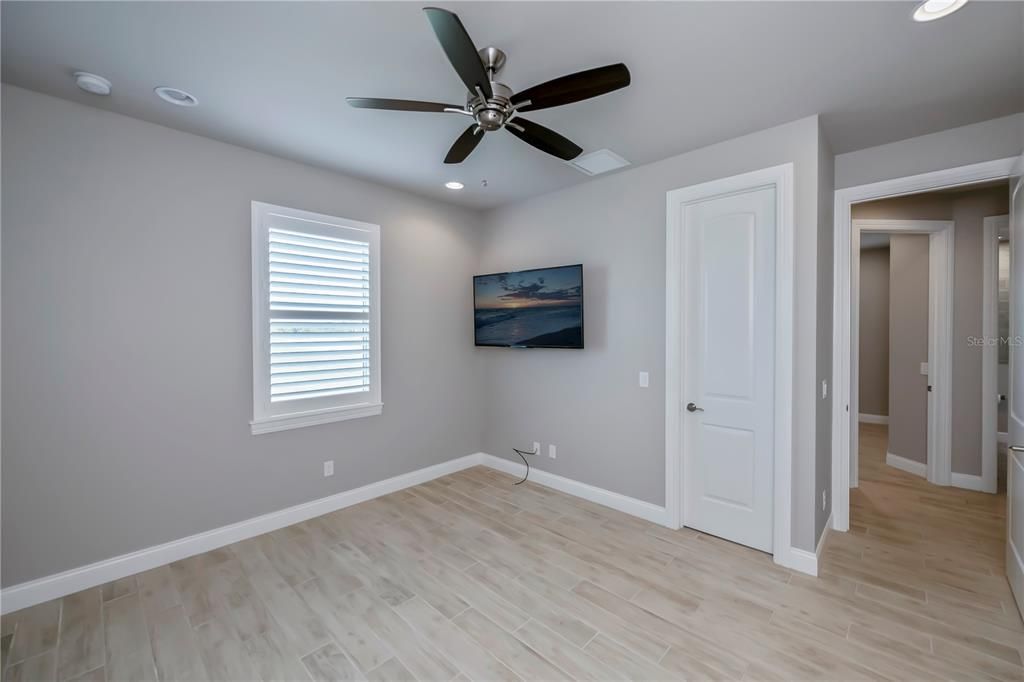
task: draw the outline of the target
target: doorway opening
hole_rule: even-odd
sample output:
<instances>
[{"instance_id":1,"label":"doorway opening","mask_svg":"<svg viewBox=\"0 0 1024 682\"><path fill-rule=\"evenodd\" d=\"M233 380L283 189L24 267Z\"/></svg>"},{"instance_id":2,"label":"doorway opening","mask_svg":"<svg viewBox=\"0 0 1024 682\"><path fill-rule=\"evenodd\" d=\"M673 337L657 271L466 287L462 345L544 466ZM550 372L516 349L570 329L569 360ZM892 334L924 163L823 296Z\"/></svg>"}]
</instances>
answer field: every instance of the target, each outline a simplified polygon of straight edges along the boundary
<instances>
[{"instance_id":1,"label":"doorway opening","mask_svg":"<svg viewBox=\"0 0 1024 682\"><path fill-rule=\"evenodd\" d=\"M854 205L853 231L860 247L852 253L851 272L853 277L851 331L857 343L850 356L856 382L852 387L859 420L874 438L885 435L884 464L943 485L950 484L950 456L952 436L953 389L952 372L955 221L891 217L920 214L919 201L933 211L946 199L926 194ZM851 483L858 486L860 477L860 427L855 435L858 446L851 451ZM878 443L873 443L867 452L876 453Z\"/></svg>"},{"instance_id":2,"label":"doorway opening","mask_svg":"<svg viewBox=\"0 0 1024 682\"><path fill-rule=\"evenodd\" d=\"M985 219L1008 213L1010 159L837 191L836 201L835 395L833 454L833 528L847 531L851 522L851 488L858 488L867 468L872 479L908 477L932 484L995 493L996 449L986 447L987 440L997 438L994 426L990 435L984 425L996 418L998 407L995 374L988 380L982 366L991 322L983 313L986 308ZM887 308L880 314L877 300L884 292ZM981 409L989 392L993 409Z\"/></svg>"}]
</instances>

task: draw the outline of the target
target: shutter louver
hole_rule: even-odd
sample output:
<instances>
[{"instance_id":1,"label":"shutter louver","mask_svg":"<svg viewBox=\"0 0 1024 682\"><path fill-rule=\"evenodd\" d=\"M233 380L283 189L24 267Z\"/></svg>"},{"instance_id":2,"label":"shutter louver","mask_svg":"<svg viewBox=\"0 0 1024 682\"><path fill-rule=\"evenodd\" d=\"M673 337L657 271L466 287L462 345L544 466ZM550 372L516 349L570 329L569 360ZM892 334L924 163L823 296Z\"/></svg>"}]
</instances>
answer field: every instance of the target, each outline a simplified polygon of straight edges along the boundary
<instances>
[{"instance_id":1,"label":"shutter louver","mask_svg":"<svg viewBox=\"0 0 1024 682\"><path fill-rule=\"evenodd\" d=\"M279 402L366 392L370 389L370 246L368 242L335 238L275 228L269 228L269 272L270 402Z\"/></svg>"}]
</instances>

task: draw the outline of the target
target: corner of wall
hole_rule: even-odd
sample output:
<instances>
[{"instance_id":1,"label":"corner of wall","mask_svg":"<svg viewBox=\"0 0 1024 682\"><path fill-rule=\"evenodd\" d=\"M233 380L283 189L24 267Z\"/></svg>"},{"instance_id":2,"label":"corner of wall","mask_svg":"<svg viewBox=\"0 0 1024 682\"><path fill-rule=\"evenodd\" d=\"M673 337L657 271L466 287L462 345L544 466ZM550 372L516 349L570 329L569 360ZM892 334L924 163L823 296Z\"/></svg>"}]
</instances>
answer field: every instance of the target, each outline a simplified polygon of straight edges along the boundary
<instances>
[{"instance_id":1,"label":"corner of wall","mask_svg":"<svg viewBox=\"0 0 1024 682\"><path fill-rule=\"evenodd\" d=\"M834 274L833 260L834 242L834 183L835 156L819 119L818 138L818 228L817 261L817 303L816 396L815 423L814 526L813 546L817 546L831 516L832 503L829 492L831 487L831 463L833 389L831 385L833 354L833 296ZM822 395L821 386L827 387Z\"/></svg>"}]
</instances>

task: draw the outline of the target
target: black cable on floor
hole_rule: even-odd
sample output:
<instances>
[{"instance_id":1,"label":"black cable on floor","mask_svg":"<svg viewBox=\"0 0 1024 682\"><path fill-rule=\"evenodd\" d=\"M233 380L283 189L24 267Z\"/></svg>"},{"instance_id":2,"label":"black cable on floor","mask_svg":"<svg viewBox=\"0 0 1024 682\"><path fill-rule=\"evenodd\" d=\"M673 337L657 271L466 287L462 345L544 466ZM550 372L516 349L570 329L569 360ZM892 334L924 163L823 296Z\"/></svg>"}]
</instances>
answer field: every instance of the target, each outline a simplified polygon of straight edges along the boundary
<instances>
[{"instance_id":1,"label":"black cable on floor","mask_svg":"<svg viewBox=\"0 0 1024 682\"><path fill-rule=\"evenodd\" d=\"M527 459L525 455L536 455L538 451L530 452L524 452L516 448L512 448L523 460L526 467L526 473L522 480L515 482L514 485L518 485L523 483L528 479L530 471L530 466Z\"/></svg>"}]
</instances>

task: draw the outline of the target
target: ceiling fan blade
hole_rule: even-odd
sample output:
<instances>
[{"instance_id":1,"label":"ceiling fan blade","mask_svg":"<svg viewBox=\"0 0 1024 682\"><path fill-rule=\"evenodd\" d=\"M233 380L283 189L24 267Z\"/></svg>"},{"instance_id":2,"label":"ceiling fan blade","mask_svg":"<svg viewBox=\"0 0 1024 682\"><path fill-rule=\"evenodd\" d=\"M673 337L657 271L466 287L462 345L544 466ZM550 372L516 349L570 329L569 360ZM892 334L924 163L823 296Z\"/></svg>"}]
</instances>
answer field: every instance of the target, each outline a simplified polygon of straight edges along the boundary
<instances>
[{"instance_id":1,"label":"ceiling fan blade","mask_svg":"<svg viewBox=\"0 0 1024 682\"><path fill-rule=\"evenodd\" d=\"M464 109L457 105L409 100L372 98L349 97L345 99L349 105L356 108L422 112L434 112L443 113L447 109Z\"/></svg>"},{"instance_id":2,"label":"ceiling fan blade","mask_svg":"<svg viewBox=\"0 0 1024 682\"><path fill-rule=\"evenodd\" d=\"M444 164L458 164L465 160L469 155L473 151L483 138L484 132L474 123L465 130L454 143L450 149L444 160Z\"/></svg>"},{"instance_id":3,"label":"ceiling fan blade","mask_svg":"<svg viewBox=\"0 0 1024 682\"><path fill-rule=\"evenodd\" d=\"M582 154L582 148L566 138L550 129L520 117L517 117L505 125L506 129L518 138L540 150L564 160L570 160Z\"/></svg>"},{"instance_id":4,"label":"ceiling fan blade","mask_svg":"<svg viewBox=\"0 0 1024 682\"><path fill-rule=\"evenodd\" d=\"M570 74L532 87L517 93L511 99L513 104L529 101L530 104L519 107L519 111L530 111L568 104L605 94L629 85L631 81L629 70L624 64L619 63Z\"/></svg>"},{"instance_id":5,"label":"ceiling fan blade","mask_svg":"<svg viewBox=\"0 0 1024 682\"><path fill-rule=\"evenodd\" d=\"M427 7L424 11L446 55L459 76L470 92L475 93L478 86L488 99L493 95L488 75L474 44L457 15L441 8Z\"/></svg>"}]
</instances>

